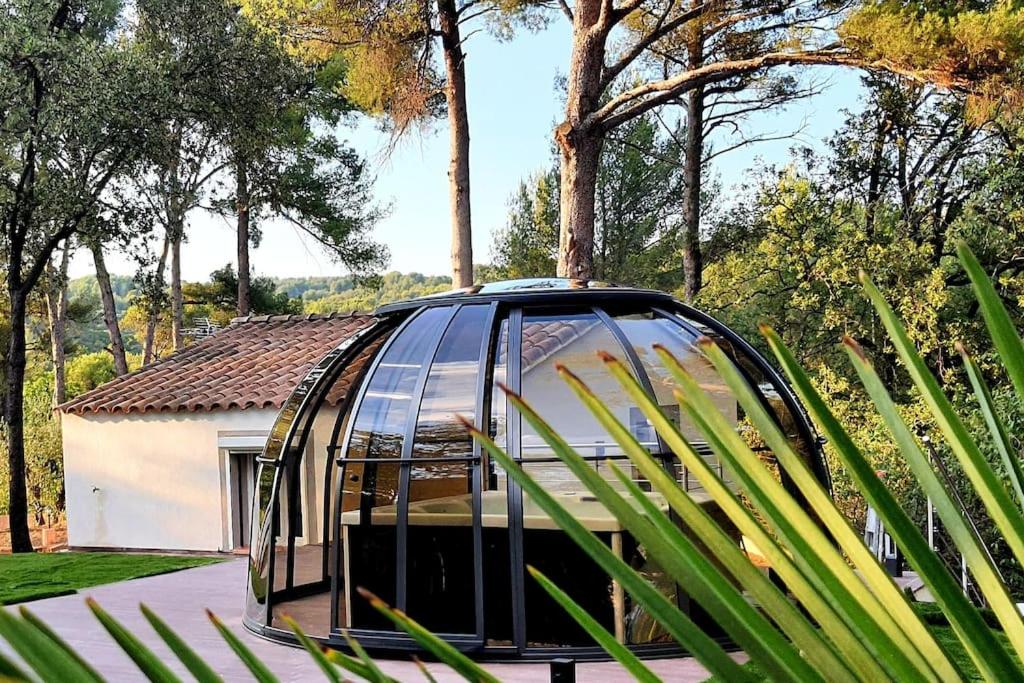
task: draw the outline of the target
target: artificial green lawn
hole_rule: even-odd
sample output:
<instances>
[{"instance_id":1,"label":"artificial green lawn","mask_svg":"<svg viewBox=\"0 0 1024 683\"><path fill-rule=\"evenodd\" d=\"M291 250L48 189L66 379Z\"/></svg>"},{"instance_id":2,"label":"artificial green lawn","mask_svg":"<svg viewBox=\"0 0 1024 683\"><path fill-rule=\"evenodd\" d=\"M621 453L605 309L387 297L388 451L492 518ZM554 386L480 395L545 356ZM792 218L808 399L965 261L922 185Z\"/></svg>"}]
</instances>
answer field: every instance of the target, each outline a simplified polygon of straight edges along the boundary
<instances>
[{"instance_id":1,"label":"artificial green lawn","mask_svg":"<svg viewBox=\"0 0 1024 683\"><path fill-rule=\"evenodd\" d=\"M0 555L0 604L9 604L73 593L83 588L135 578L165 573L220 562L221 558L209 557L112 553L70 552L66 553Z\"/></svg>"}]
</instances>

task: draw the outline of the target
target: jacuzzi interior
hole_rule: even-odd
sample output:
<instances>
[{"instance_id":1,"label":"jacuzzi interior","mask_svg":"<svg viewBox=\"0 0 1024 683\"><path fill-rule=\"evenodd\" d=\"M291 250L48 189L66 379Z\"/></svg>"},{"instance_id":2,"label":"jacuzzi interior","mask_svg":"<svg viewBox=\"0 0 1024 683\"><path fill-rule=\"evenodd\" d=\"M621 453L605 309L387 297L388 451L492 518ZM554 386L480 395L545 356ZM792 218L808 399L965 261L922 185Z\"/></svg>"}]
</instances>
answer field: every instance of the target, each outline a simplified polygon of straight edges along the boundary
<instances>
[{"instance_id":1,"label":"jacuzzi interior","mask_svg":"<svg viewBox=\"0 0 1024 683\"><path fill-rule=\"evenodd\" d=\"M521 394L594 468L619 488L608 461L624 466L645 491L651 488L553 369L561 363L582 378L713 516L717 510L606 371L596 352L605 350L622 359L670 415L680 420L672 382L651 348L657 341L675 354L713 397L719 410L743 430L747 429L737 403L695 344L700 335L711 336L731 354L825 483L828 477L813 432L791 393L757 351L716 321L662 293L561 280L505 283L384 307L358 336L345 341L314 368L285 406L259 460L246 625L264 635L288 641L291 633L280 617L288 615L321 641L344 647L343 630L357 636L366 647L384 650L416 650L416 644L373 609L355 590L363 586L461 648L486 656L510 658L570 651L597 654L594 643L523 570L532 564L556 582L622 641L642 652L658 652L673 645L661 627L600 570L470 437L455 416L462 415L484 429L579 520L712 633L717 629L603 508L506 401L499 382ZM684 419L680 428L729 480L694 429ZM651 491L652 502L666 510L662 497Z\"/></svg>"}]
</instances>

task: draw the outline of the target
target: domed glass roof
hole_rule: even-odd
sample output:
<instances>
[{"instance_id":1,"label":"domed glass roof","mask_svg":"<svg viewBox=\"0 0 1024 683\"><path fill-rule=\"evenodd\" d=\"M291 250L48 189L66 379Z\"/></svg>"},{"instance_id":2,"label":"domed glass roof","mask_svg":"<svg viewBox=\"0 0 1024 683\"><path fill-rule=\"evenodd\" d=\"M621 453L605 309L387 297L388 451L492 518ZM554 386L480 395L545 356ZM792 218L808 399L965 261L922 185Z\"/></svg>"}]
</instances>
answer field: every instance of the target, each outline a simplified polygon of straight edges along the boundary
<instances>
[{"instance_id":1,"label":"domed glass roof","mask_svg":"<svg viewBox=\"0 0 1024 683\"><path fill-rule=\"evenodd\" d=\"M551 278L494 283L381 307L372 324L341 344L314 367L283 408L259 460L245 623L253 631L289 642L293 636L281 617L287 615L324 643L344 649L346 630L371 650L416 650L418 646L359 597L356 587L368 589L462 649L483 657L599 656L595 643L523 571L527 564L541 569L619 639L645 655L674 651L675 645L658 623L601 571L470 437L457 417L473 420L594 533L713 634L721 634L647 556L643 547L603 508L507 401L499 383L522 395L596 470L621 487L606 463L629 460L553 370L560 363L584 380L676 478L680 486L713 514L716 507L605 370L597 354L604 350L627 361L635 376L728 483L728 475L679 412L670 380L651 349L656 342L670 349L711 394L720 412L746 430L740 406L695 344L700 336L712 336L738 363L826 486L829 478L814 433L788 387L752 347L714 319L661 293L594 282ZM668 509L661 497L651 492L652 503ZM634 469L638 485L651 489Z\"/></svg>"}]
</instances>

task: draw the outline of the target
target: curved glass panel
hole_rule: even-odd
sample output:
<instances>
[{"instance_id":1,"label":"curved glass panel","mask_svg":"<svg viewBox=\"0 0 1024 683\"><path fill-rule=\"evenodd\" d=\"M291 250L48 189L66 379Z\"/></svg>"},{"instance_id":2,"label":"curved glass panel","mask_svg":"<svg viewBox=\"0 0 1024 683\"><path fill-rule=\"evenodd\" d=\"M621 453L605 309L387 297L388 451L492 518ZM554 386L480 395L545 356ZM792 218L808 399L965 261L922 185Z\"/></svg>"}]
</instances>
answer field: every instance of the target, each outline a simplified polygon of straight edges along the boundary
<instances>
[{"instance_id":1,"label":"curved glass panel","mask_svg":"<svg viewBox=\"0 0 1024 683\"><path fill-rule=\"evenodd\" d=\"M511 539L513 531L509 523L509 481L505 470L483 453L482 469L482 539L484 551L480 560L482 566L485 643L489 646L507 647L513 645L513 611L511 563ZM507 419L508 407L505 394L499 386L508 384L509 319L502 319L497 327L495 344L492 351L489 432L498 447L507 449Z\"/></svg>"},{"instance_id":2,"label":"curved glass panel","mask_svg":"<svg viewBox=\"0 0 1024 683\"><path fill-rule=\"evenodd\" d=\"M790 392L781 380L770 376L764 369L765 363L759 362L739 345L717 330L683 315L676 315L676 319L715 341L733 360L745 376L749 384L756 389L763 402L775 416L777 423L786 435L795 451L803 456L812 470L818 475L823 485L830 487L828 472L819 449L815 443L813 430L804 414L794 412L782 392ZM748 443L767 465L774 469L778 478L786 482L786 474L779 470L774 454L766 446L755 428L747 421L739 409L738 414L738 427Z\"/></svg>"},{"instance_id":3,"label":"curved glass panel","mask_svg":"<svg viewBox=\"0 0 1024 683\"><path fill-rule=\"evenodd\" d=\"M311 369L281 409L259 460L254 496L246 616L261 625L270 622L267 605L283 597L281 592L291 590L296 584L295 562L296 548L311 542L320 543L320 533L313 508L322 497L317 495L304 476L304 469L313 466L304 456L321 401L337 376L353 365L348 362L357 349L381 329L378 320L372 322L348 338L327 354ZM313 566L321 569L318 575L298 577L300 581L323 583L323 557L321 552Z\"/></svg>"},{"instance_id":4,"label":"curved glass panel","mask_svg":"<svg viewBox=\"0 0 1024 683\"><path fill-rule=\"evenodd\" d=\"M326 376L319 403L311 407L304 434L295 436L305 446L280 469L282 478L278 492L277 513L295 527L294 540L275 550L274 574L275 593L272 597L273 627L289 628L280 618L286 616L295 620L307 635L326 636L330 630L330 603L331 567L329 560L335 537L328 512L331 507L330 485L324 476L334 458L332 436L340 422L347 422L350 394L357 379L362 375L367 363L389 336L385 334L372 339L356 357L342 367L333 379Z\"/></svg>"},{"instance_id":5,"label":"curved glass panel","mask_svg":"<svg viewBox=\"0 0 1024 683\"><path fill-rule=\"evenodd\" d=\"M696 344L699 335L690 329L651 313L616 316L614 322L624 333L650 382L655 398L666 414L673 418L683 434L712 467L730 484L731 480L694 425L681 414L680 406L673 393L676 383L653 349L655 343L662 345L671 353L709 395L718 409L731 423L738 424L741 411L732 393ZM685 468L676 467L677 479L686 491L699 498L706 498L706 494ZM649 433L654 439L654 431L643 415L636 408L631 420L635 430Z\"/></svg>"},{"instance_id":6,"label":"curved glass panel","mask_svg":"<svg viewBox=\"0 0 1024 683\"><path fill-rule=\"evenodd\" d=\"M481 352L485 346L490 306L475 305L460 308L444 336L429 370L416 425L409 485L406 580L407 613L428 628L441 633L475 633L476 597L473 559L479 551L474 527L473 477L480 471L473 458L473 439L456 416L474 421L480 392ZM484 492L484 508L492 507L491 492Z\"/></svg>"},{"instance_id":7,"label":"curved glass panel","mask_svg":"<svg viewBox=\"0 0 1024 683\"><path fill-rule=\"evenodd\" d=\"M347 627L392 630L393 625L353 592L355 586L365 587L392 605L396 600L396 558L400 460L411 420L415 417L413 401L416 396L417 386L451 314L449 308L431 308L423 311L397 334L366 381L366 388L357 407L345 453L346 461L342 474L343 488L340 522L343 550L344 599L339 602L339 624Z\"/></svg>"},{"instance_id":8,"label":"curved glass panel","mask_svg":"<svg viewBox=\"0 0 1024 683\"><path fill-rule=\"evenodd\" d=\"M565 366L607 402L608 406L622 422L629 423L632 404L606 370L597 353L604 351L621 357L624 351L610 329L592 312L572 314L525 315L522 323L521 395L567 442L616 488L622 487L607 465L607 459L623 457L624 453L559 375L558 366ZM569 594L608 630L621 629L625 606L620 593L605 574L583 551L567 540L555 522L524 493L522 507L522 540L524 563L536 567ZM620 524L568 469L525 419L521 428L521 466L585 526L615 548L619 548L625 535ZM534 580L525 579L526 640L529 647L589 646L595 643L564 610L560 609ZM628 468L628 460L619 463Z\"/></svg>"}]
</instances>

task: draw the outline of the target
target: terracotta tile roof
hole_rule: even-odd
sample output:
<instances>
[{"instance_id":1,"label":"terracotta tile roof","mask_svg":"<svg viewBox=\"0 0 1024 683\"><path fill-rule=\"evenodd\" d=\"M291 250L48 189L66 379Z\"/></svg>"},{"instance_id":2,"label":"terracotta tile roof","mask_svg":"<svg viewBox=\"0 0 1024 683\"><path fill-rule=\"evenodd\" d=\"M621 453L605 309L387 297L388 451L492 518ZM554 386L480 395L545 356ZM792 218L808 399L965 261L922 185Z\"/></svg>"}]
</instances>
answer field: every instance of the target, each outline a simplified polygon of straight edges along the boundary
<instances>
[{"instance_id":1,"label":"terracotta tile roof","mask_svg":"<svg viewBox=\"0 0 1024 683\"><path fill-rule=\"evenodd\" d=\"M523 325L522 354L522 360L523 372L527 372L537 366L558 351L568 346L597 326L597 321L589 319L556 320L541 322L529 322Z\"/></svg>"},{"instance_id":2,"label":"terracotta tile roof","mask_svg":"<svg viewBox=\"0 0 1024 683\"><path fill-rule=\"evenodd\" d=\"M168 357L128 375L115 379L60 406L62 412L74 414L207 411L254 408L279 408L315 362L340 342L369 323L372 317L364 315L332 315L326 316L302 315L280 316L252 316L236 319L227 328ZM331 398L337 400L345 393L333 390Z\"/></svg>"}]
</instances>

